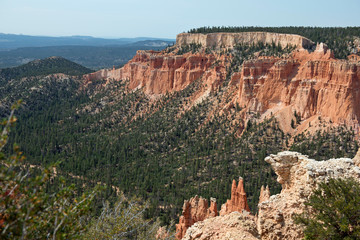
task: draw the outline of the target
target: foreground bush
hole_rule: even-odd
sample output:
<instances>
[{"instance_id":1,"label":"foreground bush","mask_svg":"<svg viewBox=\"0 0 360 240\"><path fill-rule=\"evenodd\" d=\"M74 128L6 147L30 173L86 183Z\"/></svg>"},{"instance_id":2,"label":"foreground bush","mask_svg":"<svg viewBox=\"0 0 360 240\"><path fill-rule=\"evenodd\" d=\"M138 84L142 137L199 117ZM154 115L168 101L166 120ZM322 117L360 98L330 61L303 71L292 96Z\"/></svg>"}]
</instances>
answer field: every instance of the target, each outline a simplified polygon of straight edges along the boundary
<instances>
[{"instance_id":1,"label":"foreground bush","mask_svg":"<svg viewBox=\"0 0 360 240\"><path fill-rule=\"evenodd\" d=\"M304 231L305 239L360 239L360 184L353 179L331 179L327 182L320 183L317 189L315 190L306 203L307 209L303 214L295 216L295 222L304 226L305 226Z\"/></svg>"}]
</instances>

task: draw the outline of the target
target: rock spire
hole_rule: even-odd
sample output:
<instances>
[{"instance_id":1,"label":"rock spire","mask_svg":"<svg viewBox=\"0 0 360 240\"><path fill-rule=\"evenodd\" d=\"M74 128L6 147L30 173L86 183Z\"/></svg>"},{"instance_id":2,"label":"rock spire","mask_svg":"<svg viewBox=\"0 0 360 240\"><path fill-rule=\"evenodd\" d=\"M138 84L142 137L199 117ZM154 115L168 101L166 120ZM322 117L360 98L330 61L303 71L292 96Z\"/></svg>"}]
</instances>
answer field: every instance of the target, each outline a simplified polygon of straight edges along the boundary
<instances>
[{"instance_id":1,"label":"rock spire","mask_svg":"<svg viewBox=\"0 0 360 240\"><path fill-rule=\"evenodd\" d=\"M235 211L241 212L244 210L250 212L249 205L248 207L247 199L243 184L243 177L242 179L240 176L238 185L236 185L236 181L234 179L232 183L231 194L231 199L226 201L226 203L222 205L220 212L220 215L225 215Z\"/></svg>"}]
</instances>

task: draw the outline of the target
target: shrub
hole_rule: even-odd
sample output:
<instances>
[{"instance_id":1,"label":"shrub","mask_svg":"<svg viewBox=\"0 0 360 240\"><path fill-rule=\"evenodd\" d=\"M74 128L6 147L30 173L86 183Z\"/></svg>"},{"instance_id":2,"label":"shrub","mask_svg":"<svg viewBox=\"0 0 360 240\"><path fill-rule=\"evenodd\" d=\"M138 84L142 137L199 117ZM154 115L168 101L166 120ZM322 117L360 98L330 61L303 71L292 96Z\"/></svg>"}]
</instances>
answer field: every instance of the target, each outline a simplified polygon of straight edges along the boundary
<instances>
[{"instance_id":1,"label":"shrub","mask_svg":"<svg viewBox=\"0 0 360 240\"><path fill-rule=\"evenodd\" d=\"M306 204L307 207L303 214L296 215L294 219L296 223L305 226L304 231L305 239L360 239L360 184L353 179L330 179L329 181L320 183L317 188L310 197Z\"/></svg>"},{"instance_id":2,"label":"shrub","mask_svg":"<svg viewBox=\"0 0 360 240\"><path fill-rule=\"evenodd\" d=\"M145 220L144 215L147 208L146 204L140 204L139 200L135 199L127 200L122 194L112 208L109 203L105 203L102 212L98 218L93 220L87 232L84 236L84 239L132 239L155 240L157 232L160 227L159 221ZM161 239L174 239L174 235L170 233L170 228L164 232Z\"/></svg>"}]
</instances>

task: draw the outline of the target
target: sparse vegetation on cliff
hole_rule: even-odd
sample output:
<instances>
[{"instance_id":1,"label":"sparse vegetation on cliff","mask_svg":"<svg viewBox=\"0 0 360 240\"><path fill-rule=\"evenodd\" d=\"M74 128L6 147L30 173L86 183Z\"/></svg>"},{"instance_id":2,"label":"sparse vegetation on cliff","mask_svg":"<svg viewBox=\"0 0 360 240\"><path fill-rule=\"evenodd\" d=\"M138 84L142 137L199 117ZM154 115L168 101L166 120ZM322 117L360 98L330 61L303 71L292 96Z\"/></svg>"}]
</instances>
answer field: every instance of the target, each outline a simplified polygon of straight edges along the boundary
<instances>
[{"instance_id":1,"label":"sparse vegetation on cliff","mask_svg":"<svg viewBox=\"0 0 360 240\"><path fill-rule=\"evenodd\" d=\"M202 45L200 44L192 43L188 45L186 45L180 46L180 47L176 53L177 55L181 55L185 53L190 52L194 53L198 51L198 50L202 48Z\"/></svg>"},{"instance_id":2,"label":"sparse vegetation on cliff","mask_svg":"<svg viewBox=\"0 0 360 240\"><path fill-rule=\"evenodd\" d=\"M233 49L226 51L230 53L233 57L230 67L230 72L233 72L240 71L241 66L243 62L249 59L250 59L261 56L273 56L280 57L291 52L295 49L295 46L288 46L284 48L279 45L274 44L276 43L268 44L264 44L263 42L259 42L256 44L249 45L247 44L239 44L235 45Z\"/></svg>"}]
</instances>

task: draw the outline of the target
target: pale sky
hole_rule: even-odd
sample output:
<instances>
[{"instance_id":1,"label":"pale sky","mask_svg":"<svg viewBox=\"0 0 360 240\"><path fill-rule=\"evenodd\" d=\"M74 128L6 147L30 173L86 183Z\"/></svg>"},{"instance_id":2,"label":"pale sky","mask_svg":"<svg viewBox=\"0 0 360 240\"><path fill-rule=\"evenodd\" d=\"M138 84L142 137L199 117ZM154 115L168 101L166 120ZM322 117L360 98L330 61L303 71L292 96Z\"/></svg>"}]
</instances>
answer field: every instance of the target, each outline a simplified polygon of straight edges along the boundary
<instances>
[{"instance_id":1,"label":"pale sky","mask_svg":"<svg viewBox=\"0 0 360 240\"><path fill-rule=\"evenodd\" d=\"M7 33L31 35L62 36L81 35L110 38L127 37L144 37L175 38L177 34L193 28L205 26L331 26L360 26L360 0L303 0L297 1L287 0L173 0L46 0L0 0L0 33Z\"/></svg>"}]
</instances>

